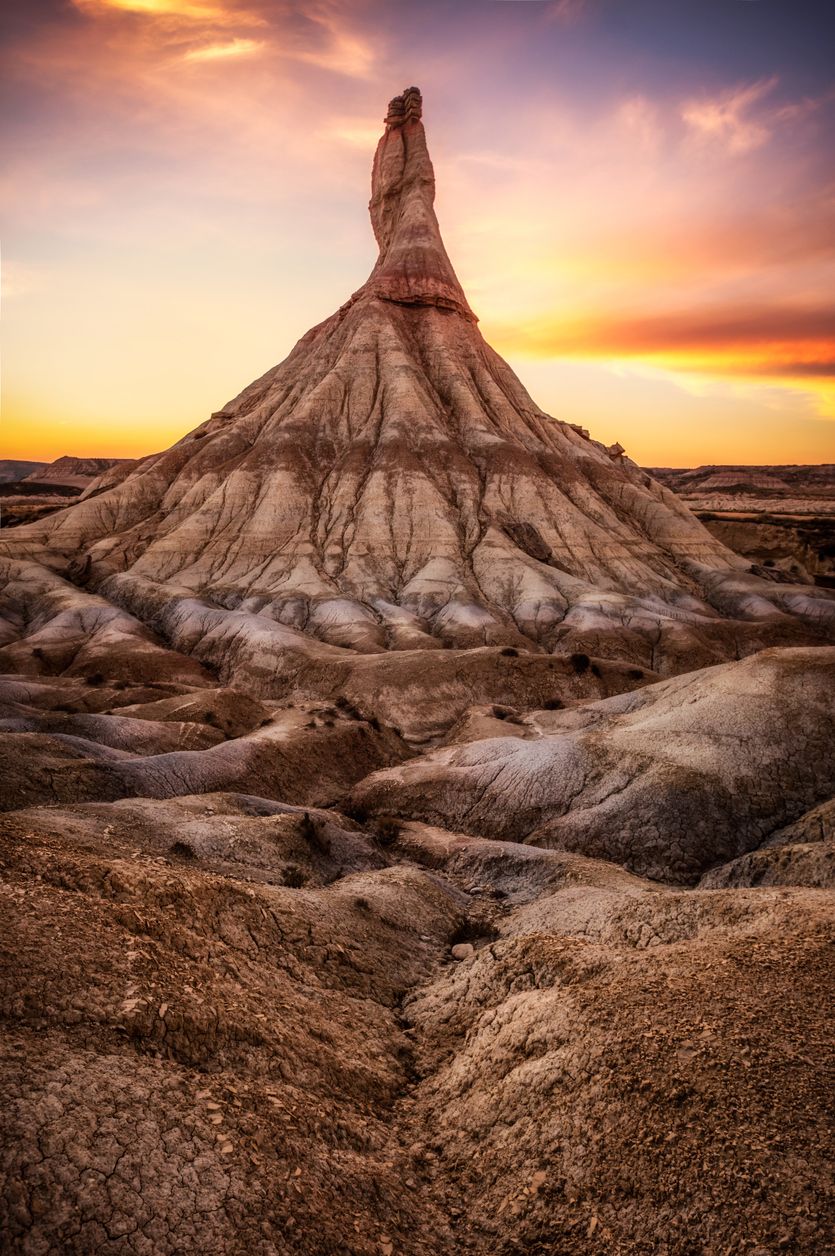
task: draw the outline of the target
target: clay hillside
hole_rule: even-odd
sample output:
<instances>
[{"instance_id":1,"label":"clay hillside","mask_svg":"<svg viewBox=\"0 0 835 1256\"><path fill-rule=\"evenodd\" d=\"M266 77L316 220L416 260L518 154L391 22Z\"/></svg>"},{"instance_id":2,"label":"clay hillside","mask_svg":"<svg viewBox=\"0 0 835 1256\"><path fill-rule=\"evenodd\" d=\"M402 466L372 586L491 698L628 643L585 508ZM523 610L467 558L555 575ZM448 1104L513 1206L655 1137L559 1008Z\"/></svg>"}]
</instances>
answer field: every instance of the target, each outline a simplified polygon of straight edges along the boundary
<instances>
[{"instance_id":1,"label":"clay hillside","mask_svg":"<svg viewBox=\"0 0 835 1256\"><path fill-rule=\"evenodd\" d=\"M832 1062L835 821L835 592L727 549L668 487L576 426L545 415L482 336L441 240L418 89L392 100L373 164L370 215L380 254L368 281L275 367L165 453L104 468L68 506L0 533L0 857L3 871L2 1244L8 1252L349 1256L704 1256L820 1253L832 1249Z\"/></svg>"}]
</instances>

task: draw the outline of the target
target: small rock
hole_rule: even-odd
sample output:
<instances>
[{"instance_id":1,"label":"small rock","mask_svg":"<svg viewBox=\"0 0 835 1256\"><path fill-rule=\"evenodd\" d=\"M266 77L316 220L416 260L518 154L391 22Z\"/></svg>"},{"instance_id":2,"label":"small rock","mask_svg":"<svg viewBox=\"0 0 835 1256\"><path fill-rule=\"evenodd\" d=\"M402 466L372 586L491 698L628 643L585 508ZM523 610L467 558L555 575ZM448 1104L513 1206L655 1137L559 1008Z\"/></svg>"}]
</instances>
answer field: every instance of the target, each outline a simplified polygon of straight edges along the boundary
<instances>
[{"instance_id":1,"label":"small rock","mask_svg":"<svg viewBox=\"0 0 835 1256\"><path fill-rule=\"evenodd\" d=\"M473 955L475 950L474 946L470 943L460 943L455 945L451 949L451 955L457 961L463 961Z\"/></svg>"}]
</instances>

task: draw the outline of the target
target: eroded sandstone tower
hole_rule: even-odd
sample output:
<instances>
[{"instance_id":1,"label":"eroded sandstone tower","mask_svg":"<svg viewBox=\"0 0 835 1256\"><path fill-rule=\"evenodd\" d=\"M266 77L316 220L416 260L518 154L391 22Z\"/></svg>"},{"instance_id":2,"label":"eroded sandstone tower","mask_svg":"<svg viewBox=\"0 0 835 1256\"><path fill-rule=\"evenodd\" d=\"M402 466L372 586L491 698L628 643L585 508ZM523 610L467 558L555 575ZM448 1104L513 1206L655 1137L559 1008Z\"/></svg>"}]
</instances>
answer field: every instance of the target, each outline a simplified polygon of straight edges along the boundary
<instances>
[{"instance_id":1,"label":"eroded sandstone tower","mask_svg":"<svg viewBox=\"0 0 835 1256\"><path fill-rule=\"evenodd\" d=\"M8 546L74 575L146 621L175 615L180 644L205 640L209 619L220 659L229 633L254 632L301 653L319 643L366 653L502 644L538 651L577 649L624 657L666 672L715 661L771 643L817 637L835 626L835 601L823 591L772 583L716 541L679 501L614 448L609 451L578 428L542 413L507 364L485 343L445 250L433 207L435 184L424 131L420 92L413 86L391 102L374 159L370 213L380 255L368 280L333 316L307 333L285 359L171 449L112 477L70 509L17 532Z\"/></svg>"}]
</instances>

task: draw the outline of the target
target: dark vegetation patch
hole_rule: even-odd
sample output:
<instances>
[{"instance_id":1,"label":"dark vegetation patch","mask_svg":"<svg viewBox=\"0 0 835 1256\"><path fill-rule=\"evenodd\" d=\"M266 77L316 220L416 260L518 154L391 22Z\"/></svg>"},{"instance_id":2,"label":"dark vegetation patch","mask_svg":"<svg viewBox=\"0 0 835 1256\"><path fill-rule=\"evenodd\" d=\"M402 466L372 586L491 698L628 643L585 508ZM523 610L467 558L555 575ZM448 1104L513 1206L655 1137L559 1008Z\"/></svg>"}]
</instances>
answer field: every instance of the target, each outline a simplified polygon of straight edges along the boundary
<instances>
[{"instance_id":1,"label":"dark vegetation patch","mask_svg":"<svg viewBox=\"0 0 835 1256\"><path fill-rule=\"evenodd\" d=\"M169 852L173 857L190 861L196 860L197 855L192 845L182 840L178 840L169 848Z\"/></svg>"},{"instance_id":2,"label":"dark vegetation patch","mask_svg":"<svg viewBox=\"0 0 835 1256\"><path fill-rule=\"evenodd\" d=\"M450 946L462 943L470 943L476 946L497 940L500 936L498 930L486 921L477 918L468 920L454 932L449 941Z\"/></svg>"},{"instance_id":3,"label":"dark vegetation patch","mask_svg":"<svg viewBox=\"0 0 835 1256\"><path fill-rule=\"evenodd\" d=\"M373 825L373 836L378 845L385 848L394 844L402 831L402 824L396 817L389 815L380 815Z\"/></svg>"},{"instance_id":4,"label":"dark vegetation patch","mask_svg":"<svg viewBox=\"0 0 835 1256\"><path fill-rule=\"evenodd\" d=\"M575 652L570 655L569 662L577 675L582 675L589 669L591 661L588 655L583 652Z\"/></svg>"},{"instance_id":5,"label":"dark vegetation patch","mask_svg":"<svg viewBox=\"0 0 835 1256\"><path fill-rule=\"evenodd\" d=\"M349 818L360 824L364 824L369 818L369 812L366 806L359 802L349 800L343 804L341 809L344 815Z\"/></svg>"},{"instance_id":6,"label":"dark vegetation patch","mask_svg":"<svg viewBox=\"0 0 835 1256\"><path fill-rule=\"evenodd\" d=\"M282 882L285 887L292 888L302 888L308 879L306 874L297 864L289 864L283 869L282 876Z\"/></svg>"},{"instance_id":7,"label":"dark vegetation patch","mask_svg":"<svg viewBox=\"0 0 835 1256\"><path fill-rule=\"evenodd\" d=\"M313 848L321 854L326 855L330 854L331 846L330 840L322 830L319 824L310 816L308 812L304 812L299 825L299 832L302 838Z\"/></svg>"}]
</instances>

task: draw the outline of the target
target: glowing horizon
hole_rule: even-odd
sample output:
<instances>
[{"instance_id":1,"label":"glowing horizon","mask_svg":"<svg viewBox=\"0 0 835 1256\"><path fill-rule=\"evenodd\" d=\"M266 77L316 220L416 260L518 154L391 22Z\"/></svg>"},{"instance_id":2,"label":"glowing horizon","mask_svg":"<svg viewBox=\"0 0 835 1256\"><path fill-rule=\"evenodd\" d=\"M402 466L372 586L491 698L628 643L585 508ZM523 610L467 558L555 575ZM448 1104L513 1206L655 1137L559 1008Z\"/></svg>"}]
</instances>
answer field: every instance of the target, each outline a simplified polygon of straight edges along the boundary
<instances>
[{"instance_id":1,"label":"glowing horizon","mask_svg":"<svg viewBox=\"0 0 835 1256\"><path fill-rule=\"evenodd\" d=\"M827 61L823 6L798 2L790 22L766 5L707 1L692 14L671 15L661 0L634 0L628 15L613 0L427 1L418 8L365 0L313 0L303 7L266 0L36 0L13 20L3 51L6 172L3 179L3 457L142 456L172 444L290 351L295 341L364 283L377 255L366 211L371 160L388 98L414 81L424 91L424 116L438 183L438 213L447 248L487 340L509 361L543 410L621 444L644 465L834 461L835 450L835 160L827 137L835 115L835 78Z\"/></svg>"}]
</instances>

